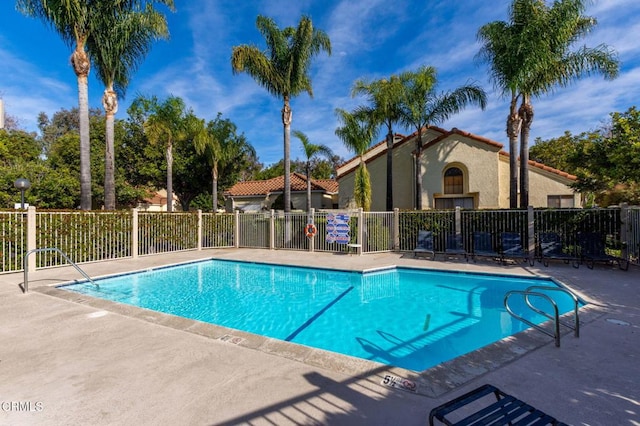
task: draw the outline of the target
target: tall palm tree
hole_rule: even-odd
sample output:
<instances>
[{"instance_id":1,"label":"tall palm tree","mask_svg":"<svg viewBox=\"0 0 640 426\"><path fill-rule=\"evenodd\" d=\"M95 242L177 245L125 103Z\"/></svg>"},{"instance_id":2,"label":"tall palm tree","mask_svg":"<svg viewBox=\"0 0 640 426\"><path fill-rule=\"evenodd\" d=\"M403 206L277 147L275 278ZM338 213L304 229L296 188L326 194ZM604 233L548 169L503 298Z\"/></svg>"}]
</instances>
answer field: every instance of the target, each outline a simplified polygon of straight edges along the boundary
<instances>
[{"instance_id":1,"label":"tall palm tree","mask_svg":"<svg viewBox=\"0 0 640 426\"><path fill-rule=\"evenodd\" d=\"M581 16L585 8L583 0L557 0L550 9L542 0L514 0L509 9L509 22L495 21L485 25L478 31L478 38L484 43L477 57L489 63L491 76L496 86L505 94L511 94L510 110L507 123L510 151L510 208L516 208L518 183L517 162L517 140L520 136L520 207L528 206L528 144L531 125L533 118L532 96L539 96L552 90L558 85L565 86L583 75L599 73L608 78L616 77L618 70L618 63L613 52L605 44L593 49L584 47L574 52L569 51L572 44L587 33L595 24L595 19Z\"/></svg>"},{"instance_id":2,"label":"tall palm tree","mask_svg":"<svg viewBox=\"0 0 640 426\"><path fill-rule=\"evenodd\" d=\"M137 108L146 112L146 118L143 125L144 131L150 143L162 145L165 149L165 155L167 167L166 185L167 197L167 212L173 212L173 145L178 142L184 140L194 133L196 123L192 115L186 109L184 102L181 98L174 96L170 96L161 104L155 96L151 98L139 97L134 100L132 104L132 108Z\"/></svg>"},{"instance_id":3,"label":"tall palm tree","mask_svg":"<svg viewBox=\"0 0 640 426\"><path fill-rule=\"evenodd\" d=\"M536 57L536 61L526 73L528 77L521 89L521 105L518 112L522 120L520 139L520 208L526 208L529 203L529 189L528 168L530 131L534 115L531 98L540 96L553 90L555 86L563 87L585 75L600 74L606 79L614 79L619 73L619 63L614 52L607 45L601 44L594 48L583 46L576 50L571 50L574 43L589 33L596 24L596 19L583 15L585 8L585 0L566 0L556 1L550 8L538 1L530 0L516 0L513 7L519 10L518 15L527 17L526 25L528 34L541 44L535 52L544 52Z\"/></svg>"},{"instance_id":4,"label":"tall palm tree","mask_svg":"<svg viewBox=\"0 0 640 426\"><path fill-rule=\"evenodd\" d=\"M264 37L267 45L266 53L253 45L242 45L233 47L231 62L232 68L234 73L246 72L251 76L272 95L283 99L282 120L284 131L284 212L290 212L290 129L292 118L292 111L290 105L291 97L296 96L305 90L311 97L313 96L311 80L308 74L312 58L322 50L331 53L331 45L328 35L322 31L314 27L310 18L303 15L297 27L287 27L281 30L272 19L259 15L255 24Z\"/></svg>"},{"instance_id":5,"label":"tall palm tree","mask_svg":"<svg viewBox=\"0 0 640 426\"><path fill-rule=\"evenodd\" d=\"M197 152L205 157L211 169L212 177L212 189L213 211L216 212L218 205L218 188L219 170L224 168L227 165L239 161L246 156L255 156L255 151L252 145L248 143L244 135L237 136L237 128L234 123L227 119L222 120L220 112L215 120L210 121L205 128L202 124L202 130L197 132L194 141L195 147Z\"/></svg>"},{"instance_id":6,"label":"tall palm tree","mask_svg":"<svg viewBox=\"0 0 640 426\"><path fill-rule=\"evenodd\" d=\"M147 3L144 9L135 8L119 11L113 8L108 3L102 3L102 19L99 24L92 32L86 44L99 79L105 86L102 101L106 118L105 171L104 191L105 195L104 206L106 210L115 210L114 141L114 117L118 107L118 97L123 98L131 75L148 52L153 41L162 38L168 38L169 33L165 16L154 9L152 3ZM154 0L166 5L173 11L173 0Z\"/></svg>"},{"instance_id":7,"label":"tall palm tree","mask_svg":"<svg viewBox=\"0 0 640 426\"><path fill-rule=\"evenodd\" d=\"M400 103L402 99L403 88L400 79L396 76L392 76L388 79L383 79L370 82L363 80L359 80L355 82L352 90L352 97L361 94L365 94L368 98L371 104L369 107L364 107L370 109L369 113L373 118L377 124L382 124L386 126L387 130L386 138L387 153L386 157L387 161L386 188L386 210L389 211L393 210L393 146L394 140L393 125L399 121L401 117L400 108Z\"/></svg>"},{"instance_id":8,"label":"tall palm tree","mask_svg":"<svg viewBox=\"0 0 640 426\"><path fill-rule=\"evenodd\" d=\"M482 61L488 63L490 77L497 89L501 91L501 96L510 98L510 107L506 122L506 131L509 142L510 161L509 166L509 196L510 208L517 208L518 198L518 175L517 160L518 140L522 124L522 120L518 111L518 103L522 78L521 71L529 63L529 58L533 56L530 52L535 49L533 45L517 22L522 22L522 18L517 15L517 11L511 6L509 12L511 22L496 21L483 25L479 30L477 36L481 42L482 46L476 57Z\"/></svg>"},{"instance_id":9,"label":"tall palm tree","mask_svg":"<svg viewBox=\"0 0 640 426\"><path fill-rule=\"evenodd\" d=\"M81 210L90 210L92 205L91 192L90 147L89 122L88 89L88 76L90 68L90 61L86 48L86 44L91 33L92 28L101 17L97 10L97 2L91 2L83 0L17 0L16 5L19 10L26 15L39 18L54 29L60 36L65 43L74 49L71 58L71 63L77 78L79 106L80 158ZM112 0L114 5L120 4L119 0Z\"/></svg>"},{"instance_id":10,"label":"tall palm tree","mask_svg":"<svg viewBox=\"0 0 640 426\"><path fill-rule=\"evenodd\" d=\"M323 155L329 159L330 161L334 154L328 146L321 144L312 144L306 134L298 130L294 130L292 134L301 141L306 159L305 167L307 190L307 201L306 199L307 212L311 212L311 160L318 155Z\"/></svg>"},{"instance_id":11,"label":"tall palm tree","mask_svg":"<svg viewBox=\"0 0 640 426\"><path fill-rule=\"evenodd\" d=\"M336 112L340 121L342 122L342 126L336 129L335 134L342 140L346 147L357 155L360 161L355 174L354 191L354 197L356 204L364 210L369 212L371 205L371 189L370 176L364 160L364 155L368 149L376 135L376 121L362 109L351 113L338 108Z\"/></svg>"},{"instance_id":12,"label":"tall palm tree","mask_svg":"<svg viewBox=\"0 0 640 426\"><path fill-rule=\"evenodd\" d=\"M422 131L431 125L437 125L447 120L453 115L458 113L471 104L476 104L484 110L486 106L486 94L480 86L473 84L468 84L444 93L436 93L435 87L437 83L436 70L432 67L422 66L416 71L409 71L400 75L404 90L400 107L400 118L405 125L415 127L417 132L415 165L416 209L422 209L422 169L421 162L422 140Z\"/></svg>"}]
</instances>

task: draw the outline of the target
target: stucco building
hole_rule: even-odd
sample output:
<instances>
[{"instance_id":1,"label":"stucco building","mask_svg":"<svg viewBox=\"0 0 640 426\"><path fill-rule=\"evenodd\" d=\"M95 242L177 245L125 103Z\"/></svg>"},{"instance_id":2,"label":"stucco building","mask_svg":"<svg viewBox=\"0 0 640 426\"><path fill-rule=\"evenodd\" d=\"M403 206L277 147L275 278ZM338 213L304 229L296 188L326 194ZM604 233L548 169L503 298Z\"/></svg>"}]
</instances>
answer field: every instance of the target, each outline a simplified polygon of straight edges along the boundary
<instances>
[{"instance_id":1,"label":"stucco building","mask_svg":"<svg viewBox=\"0 0 640 426\"><path fill-rule=\"evenodd\" d=\"M454 128L450 131L430 126L423 134L423 146L419 154L416 150L417 132L408 136L396 135L393 146L393 207L401 209L443 209L457 207L483 209L493 209L509 208L509 154L503 150L503 145L495 141ZM529 204L535 207L581 207L581 197L569 185L576 180L575 176L529 160ZM364 157L371 178L372 198L371 211L384 211L386 207L386 189L387 149L386 142L382 141L368 150ZM355 171L359 163L359 158L355 157L337 168L337 178L339 185L339 208L355 208L353 196ZM422 205L416 207L415 154L421 155L422 181Z\"/></svg>"}]
</instances>

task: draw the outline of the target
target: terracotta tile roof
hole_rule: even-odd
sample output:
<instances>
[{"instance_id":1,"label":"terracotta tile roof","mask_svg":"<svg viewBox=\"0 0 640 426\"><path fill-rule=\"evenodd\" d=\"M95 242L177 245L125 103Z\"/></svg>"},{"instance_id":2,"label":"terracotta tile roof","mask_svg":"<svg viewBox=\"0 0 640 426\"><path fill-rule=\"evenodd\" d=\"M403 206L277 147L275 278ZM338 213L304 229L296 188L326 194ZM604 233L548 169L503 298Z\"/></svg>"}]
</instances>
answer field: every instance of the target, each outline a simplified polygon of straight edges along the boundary
<instances>
[{"instance_id":1,"label":"terracotta tile roof","mask_svg":"<svg viewBox=\"0 0 640 426\"><path fill-rule=\"evenodd\" d=\"M551 173L556 174L570 180L577 181L577 176L568 173L554 168L550 167L538 162L532 160L528 160L528 164L533 167L541 169ZM500 155L507 157L509 157L509 153L505 151L500 151Z\"/></svg>"},{"instance_id":2,"label":"terracotta tile roof","mask_svg":"<svg viewBox=\"0 0 640 426\"><path fill-rule=\"evenodd\" d=\"M145 203L155 205L167 205L167 192L164 188L153 193L150 192L148 196L142 201ZM174 201L178 201L178 197L174 194L173 195Z\"/></svg>"},{"instance_id":3,"label":"terracotta tile roof","mask_svg":"<svg viewBox=\"0 0 640 426\"><path fill-rule=\"evenodd\" d=\"M232 186L229 190L224 193L228 196L247 196L264 195L275 192L282 192L284 189L284 176L279 176L271 179L251 181L239 182ZM338 193L338 182L330 179L322 180L317 180L311 179L311 187L312 191L322 190L329 193ZM305 192L307 185L306 176L299 173L291 173L290 178L291 192Z\"/></svg>"}]
</instances>

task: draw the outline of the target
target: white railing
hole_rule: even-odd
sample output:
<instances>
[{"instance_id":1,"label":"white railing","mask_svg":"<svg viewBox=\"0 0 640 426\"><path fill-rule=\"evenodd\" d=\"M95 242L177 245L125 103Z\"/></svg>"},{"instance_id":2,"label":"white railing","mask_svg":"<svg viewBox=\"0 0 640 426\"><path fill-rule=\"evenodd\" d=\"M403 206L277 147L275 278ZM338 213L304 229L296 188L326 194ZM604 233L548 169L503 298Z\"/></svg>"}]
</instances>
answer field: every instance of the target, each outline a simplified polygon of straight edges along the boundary
<instances>
[{"instance_id":1,"label":"white railing","mask_svg":"<svg viewBox=\"0 0 640 426\"><path fill-rule=\"evenodd\" d=\"M394 212L367 212L363 214L363 227L362 231L363 239L362 243L363 245L362 251L367 253L386 252L394 250L395 243L394 218Z\"/></svg>"},{"instance_id":2,"label":"white railing","mask_svg":"<svg viewBox=\"0 0 640 426\"><path fill-rule=\"evenodd\" d=\"M234 225L235 217L233 214L203 213L202 216L202 248L223 248L234 247Z\"/></svg>"},{"instance_id":3,"label":"white railing","mask_svg":"<svg viewBox=\"0 0 640 426\"><path fill-rule=\"evenodd\" d=\"M236 247L259 248L270 248L271 213L244 213L242 214L236 213L237 223L237 238Z\"/></svg>"},{"instance_id":4,"label":"white railing","mask_svg":"<svg viewBox=\"0 0 640 426\"><path fill-rule=\"evenodd\" d=\"M158 213L140 212L138 215L138 254L142 255L198 249L199 221L200 213Z\"/></svg>"},{"instance_id":5,"label":"white railing","mask_svg":"<svg viewBox=\"0 0 640 426\"><path fill-rule=\"evenodd\" d=\"M0 215L0 272L15 271L22 269L22 258L27 249L27 213L23 211L2 211Z\"/></svg>"},{"instance_id":6,"label":"white railing","mask_svg":"<svg viewBox=\"0 0 640 426\"><path fill-rule=\"evenodd\" d=\"M308 221L308 215L305 213L282 213L276 214L274 211L271 216L272 220L271 226L273 230L273 240L274 238L273 248L279 249L308 251L310 243L305 234L305 227Z\"/></svg>"},{"instance_id":7,"label":"white railing","mask_svg":"<svg viewBox=\"0 0 640 426\"><path fill-rule=\"evenodd\" d=\"M472 247L471 236L475 230L489 232L497 239L502 231L519 232L530 251L534 250L536 234L543 232L557 232L569 246L577 243L577 236L582 232L598 232L606 238L612 253L638 265L640 254L640 207L620 207L622 208L596 209L469 210L386 212L339 211L343 215L348 215L348 232L342 244L328 239L328 218L338 212L322 211L307 213L279 213L273 212L221 214L207 213L163 213L130 211L114 212L55 212L37 211L32 206L26 211L0 212L0 272L21 271L23 254L40 247L55 247L66 253L73 262L81 263L187 250L239 247L303 251L367 253L414 250L421 229L433 231L435 251L443 251L446 234L461 234L466 250ZM33 253L28 268L60 266L66 263L57 253ZM305 225L312 222L317 233L312 239L305 236Z\"/></svg>"},{"instance_id":8,"label":"white railing","mask_svg":"<svg viewBox=\"0 0 640 426\"><path fill-rule=\"evenodd\" d=\"M131 212L75 212L36 212L36 227L38 231L36 235L36 247L54 247L67 254L74 263L79 263L131 257L131 227ZM43 252L37 254L36 263L38 267L56 266L65 263L63 256L58 252Z\"/></svg>"}]
</instances>

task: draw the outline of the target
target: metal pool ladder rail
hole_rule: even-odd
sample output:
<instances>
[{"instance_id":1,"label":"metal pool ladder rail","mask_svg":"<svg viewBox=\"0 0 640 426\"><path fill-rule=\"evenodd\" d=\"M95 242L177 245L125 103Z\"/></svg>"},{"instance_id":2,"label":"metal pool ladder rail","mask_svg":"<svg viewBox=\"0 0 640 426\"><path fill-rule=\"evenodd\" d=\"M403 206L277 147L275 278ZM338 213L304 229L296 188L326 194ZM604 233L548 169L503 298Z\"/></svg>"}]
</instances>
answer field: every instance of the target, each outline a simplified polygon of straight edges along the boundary
<instances>
[{"instance_id":1,"label":"metal pool ladder rail","mask_svg":"<svg viewBox=\"0 0 640 426\"><path fill-rule=\"evenodd\" d=\"M48 247L46 248L38 248L30 250L23 255L24 287L24 293L28 292L28 258L30 254L41 252L51 251L56 252L63 256L67 262L77 270L86 279L93 284L99 289L99 285L92 280L86 273L61 250L55 247Z\"/></svg>"},{"instance_id":2,"label":"metal pool ladder rail","mask_svg":"<svg viewBox=\"0 0 640 426\"><path fill-rule=\"evenodd\" d=\"M575 337L579 337L579 319L578 312L580 303L576 295L567 289L559 287L539 286L532 286L524 290L513 290L506 293L504 299L504 305L508 313L514 317L541 332L549 336L554 338L556 347L560 347L560 332L559 328L560 324L573 330ZM513 311L509 305L509 298L515 294L523 296L527 306L535 312L553 321L554 324L553 333L544 328L526 319ZM570 296L574 303L574 321L573 325L567 322L561 321L559 317L558 307L554 299L550 296L541 292L539 290L560 292ZM553 308L554 313L552 315L534 306L530 300L531 296L545 299L550 303Z\"/></svg>"}]
</instances>

